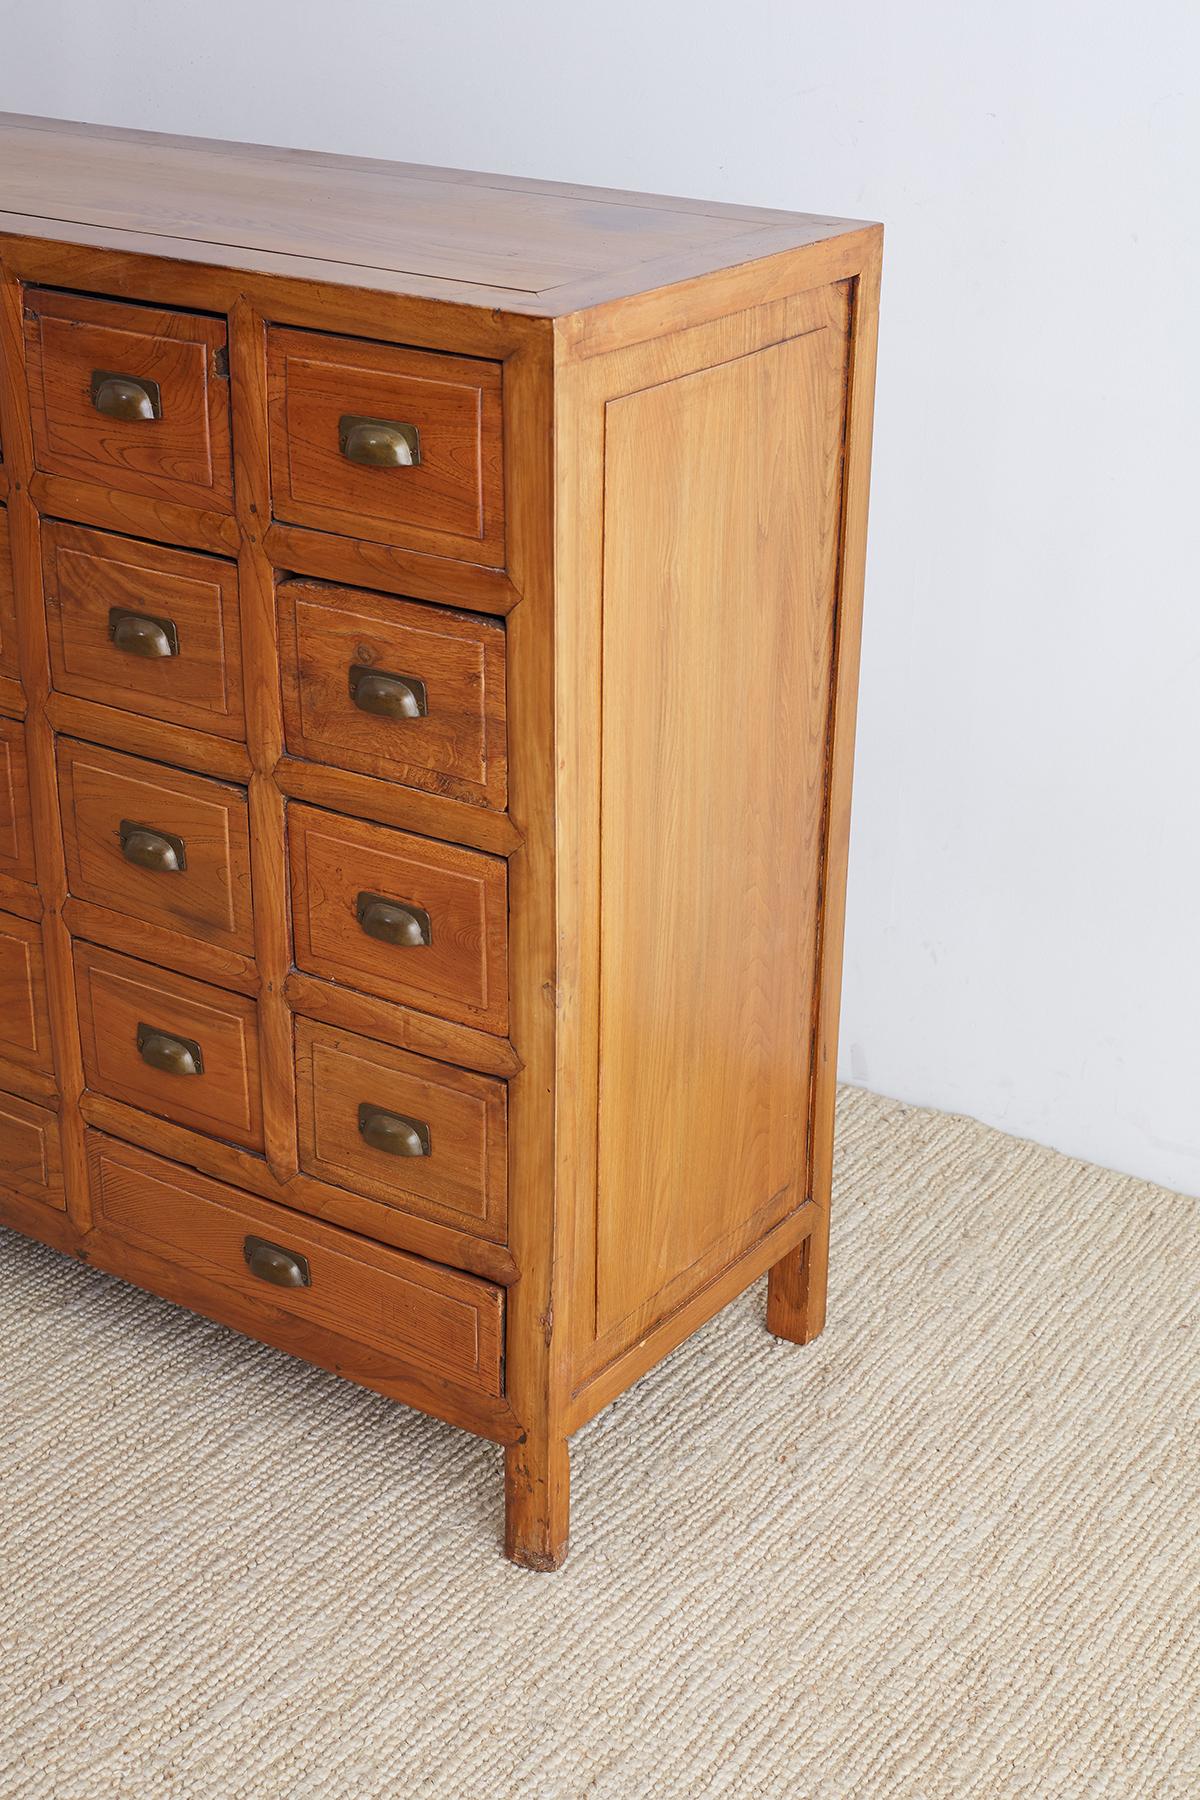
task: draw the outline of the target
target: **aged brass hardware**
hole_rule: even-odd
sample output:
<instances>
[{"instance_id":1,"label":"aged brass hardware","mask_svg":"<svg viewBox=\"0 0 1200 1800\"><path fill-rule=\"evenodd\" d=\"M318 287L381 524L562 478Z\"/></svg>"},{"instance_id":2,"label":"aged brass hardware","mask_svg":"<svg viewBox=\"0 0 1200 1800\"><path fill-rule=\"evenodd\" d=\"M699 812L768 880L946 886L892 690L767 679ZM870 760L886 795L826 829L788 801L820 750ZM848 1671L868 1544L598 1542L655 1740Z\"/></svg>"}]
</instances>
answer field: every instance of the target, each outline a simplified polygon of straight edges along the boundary
<instances>
[{"instance_id":1,"label":"aged brass hardware","mask_svg":"<svg viewBox=\"0 0 1200 1800\"><path fill-rule=\"evenodd\" d=\"M147 378L138 378L114 372L96 370L92 372L90 392L93 407L104 416L123 422L153 421L162 418L161 390L158 383Z\"/></svg>"},{"instance_id":2,"label":"aged brass hardware","mask_svg":"<svg viewBox=\"0 0 1200 1800\"><path fill-rule=\"evenodd\" d=\"M155 872L181 872L187 868L186 847L183 838L128 820L121 820L119 827L121 853L130 864Z\"/></svg>"},{"instance_id":3,"label":"aged brass hardware","mask_svg":"<svg viewBox=\"0 0 1200 1800\"><path fill-rule=\"evenodd\" d=\"M249 1234L244 1240L243 1251L246 1262L254 1276L281 1287L311 1287L311 1274L307 1258L284 1247Z\"/></svg>"},{"instance_id":4,"label":"aged brass hardware","mask_svg":"<svg viewBox=\"0 0 1200 1800\"><path fill-rule=\"evenodd\" d=\"M195 1041L179 1037L147 1023L139 1022L136 1035L137 1049L142 1060L147 1066L172 1075L195 1076L202 1074L204 1066L201 1046Z\"/></svg>"},{"instance_id":5,"label":"aged brass hardware","mask_svg":"<svg viewBox=\"0 0 1200 1800\"><path fill-rule=\"evenodd\" d=\"M421 460L418 428L411 424L354 415L342 415L339 421L339 447L342 455L352 462L369 467L384 469L418 466Z\"/></svg>"},{"instance_id":6,"label":"aged brass hardware","mask_svg":"<svg viewBox=\"0 0 1200 1800\"><path fill-rule=\"evenodd\" d=\"M364 712L394 719L413 719L426 716L428 711L426 687L423 681L414 677L374 670L364 665L353 665L349 671L349 692L354 705Z\"/></svg>"},{"instance_id":7,"label":"aged brass hardware","mask_svg":"<svg viewBox=\"0 0 1200 1800\"><path fill-rule=\"evenodd\" d=\"M384 1109L364 1101L358 1107L358 1129L365 1143L370 1147L390 1155L406 1157L428 1157L431 1153L430 1127L425 1123Z\"/></svg>"},{"instance_id":8,"label":"aged brass hardware","mask_svg":"<svg viewBox=\"0 0 1200 1800\"><path fill-rule=\"evenodd\" d=\"M356 914L359 925L366 934L384 943L404 947L429 946L432 942L431 921L427 911L415 905L393 901L375 894L360 892L357 897Z\"/></svg>"},{"instance_id":9,"label":"aged brass hardware","mask_svg":"<svg viewBox=\"0 0 1200 1800\"><path fill-rule=\"evenodd\" d=\"M118 608L110 608L107 633L115 648L141 658L154 659L176 657L179 653L177 628L172 620L145 615Z\"/></svg>"}]
</instances>

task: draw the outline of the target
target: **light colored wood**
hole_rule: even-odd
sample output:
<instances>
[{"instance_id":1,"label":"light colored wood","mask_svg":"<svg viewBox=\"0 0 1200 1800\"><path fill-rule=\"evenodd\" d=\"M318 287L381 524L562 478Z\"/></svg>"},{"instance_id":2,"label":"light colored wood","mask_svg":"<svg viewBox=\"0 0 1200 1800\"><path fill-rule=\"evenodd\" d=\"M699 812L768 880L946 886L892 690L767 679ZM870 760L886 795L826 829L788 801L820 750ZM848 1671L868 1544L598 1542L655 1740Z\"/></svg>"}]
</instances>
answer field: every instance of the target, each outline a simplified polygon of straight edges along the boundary
<instances>
[{"instance_id":1,"label":"light colored wood","mask_svg":"<svg viewBox=\"0 0 1200 1800\"><path fill-rule=\"evenodd\" d=\"M245 735L239 633L236 568L225 562L51 521L43 531L44 578L53 684L60 694L237 740ZM177 634L177 654L153 658L132 654L114 644L110 625L113 610L168 622Z\"/></svg>"},{"instance_id":2,"label":"light colored wood","mask_svg":"<svg viewBox=\"0 0 1200 1800\"><path fill-rule=\"evenodd\" d=\"M396 826L423 836L433 837L507 857L521 843L521 835L510 816L331 766L316 764L285 756L276 766L273 779L284 794L317 807Z\"/></svg>"},{"instance_id":3,"label":"light colored wood","mask_svg":"<svg viewBox=\"0 0 1200 1800\"><path fill-rule=\"evenodd\" d=\"M265 1304L358 1342L369 1352L398 1357L446 1384L498 1397L501 1392L503 1293L474 1278L439 1269L328 1226L301 1220L283 1210L136 1150L91 1134L89 1148L99 1233L114 1232L178 1263L182 1277L193 1271L219 1283L247 1305ZM311 1280L303 1286L284 1287L265 1282L248 1268L244 1248L246 1236L263 1238L306 1260Z\"/></svg>"},{"instance_id":4,"label":"light colored wood","mask_svg":"<svg viewBox=\"0 0 1200 1800\"><path fill-rule=\"evenodd\" d=\"M214 513L158 497L150 497L86 481L34 472L29 481L29 492L39 512L45 517L64 517L82 525L158 540L218 555L236 555L239 543L237 523L231 514Z\"/></svg>"},{"instance_id":5,"label":"light colored wood","mask_svg":"<svg viewBox=\"0 0 1200 1800\"><path fill-rule=\"evenodd\" d=\"M503 627L479 617L309 582L281 582L278 597L287 745L291 755L340 766L388 781L503 810L506 798L507 747L504 690L505 644ZM360 709L351 694L350 675L355 668L400 675L423 684L425 711L417 717L386 718Z\"/></svg>"},{"instance_id":6,"label":"light colored wood","mask_svg":"<svg viewBox=\"0 0 1200 1800\"><path fill-rule=\"evenodd\" d=\"M300 1019L296 1032L301 1167L312 1175L463 1230L503 1242L507 1234L507 1167L506 1092L502 1082L428 1060L380 1043ZM428 1150L421 1156L397 1156L364 1142L359 1115L364 1104L421 1124L428 1132Z\"/></svg>"},{"instance_id":7,"label":"light colored wood","mask_svg":"<svg viewBox=\"0 0 1200 1800\"><path fill-rule=\"evenodd\" d=\"M502 860L293 804L288 819L296 964L299 969L502 1035L508 1030L507 871ZM380 942L366 933L357 919L357 900L362 893L426 911L430 922L430 942L411 946Z\"/></svg>"},{"instance_id":8,"label":"light colored wood","mask_svg":"<svg viewBox=\"0 0 1200 1800\"><path fill-rule=\"evenodd\" d=\"M50 1072L53 1065L50 1019L40 925L12 914L0 913L0 1055L29 1068Z\"/></svg>"},{"instance_id":9,"label":"light colored wood","mask_svg":"<svg viewBox=\"0 0 1200 1800\"><path fill-rule=\"evenodd\" d=\"M125 751L158 762L173 762L190 770L240 784L248 783L253 768L244 743L195 731L181 724L157 720L52 691L46 705L47 718L57 734Z\"/></svg>"},{"instance_id":10,"label":"light colored wood","mask_svg":"<svg viewBox=\"0 0 1200 1800\"><path fill-rule=\"evenodd\" d=\"M504 570L400 549L394 546L338 537L328 532L274 523L265 534L265 548L274 566L297 574L452 606L503 617L522 599Z\"/></svg>"},{"instance_id":11,"label":"light colored wood","mask_svg":"<svg viewBox=\"0 0 1200 1800\"><path fill-rule=\"evenodd\" d=\"M15 1095L0 1092L0 1188L34 1201L61 1209L66 1207L58 1119L54 1113Z\"/></svg>"},{"instance_id":12,"label":"light colored wood","mask_svg":"<svg viewBox=\"0 0 1200 1800\"><path fill-rule=\"evenodd\" d=\"M40 471L224 511L232 504L228 391L216 359L225 349L225 325L217 320L29 288L24 297L26 360L35 467ZM127 422L103 415L92 403L90 388L96 371L153 381L161 393L161 417Z\"/></svg>"},{"instance_id":13,"label":"light colored wood","mask_svg":"<svg viewBox=\"0 0 1200 1800\"><path fill-rule=\"evenodd\" d=\"M285 983L285 996L297 1014L419 1054L503 1077L517 1076L524 1065L511 1040L367 994L361 994L296 971Z\"/></svg>"},{"instance_id":14,"label":"light colored wood","mask_svg":"<svg viewBox=\"0 0 1200 1800\"><path fill-rule=\"evenodd\" d=\"M262 1149L263 1140L257 1008L252 1000L92 945L76 943L74 950L84 1068L88 1086L113 1098L249 1148ZM199 1045L202 1064L199 1074L182 1075L148 1066L139 1053L138 1034L142 1026Z\"/></svg>"},{"instance_id":15,"label":"light colored wood","mask_svg":"<svg viewBox=\"0 0 1200 1800\"><path fill-rule=\"evenodd\" d=\"M66 859L71 893L77 898L225 949L250 954L254 948L246 794L240 788L63 739L58 754ZM184 840L187 866L177 871L165 872L135 866L122 855L120 832L122 820Z\"/></svg>"},{"instance_id":16,"label":"light colored wood","mask_svg":"<svg viewBox=\"0 0 1200 1800\"><path fill-rule=\"evenodd\" d=\"M268 393L273 514L286 522L489 565L503 564L500 366L420 353L369 342L277 329L268 330ZM387 469L361 467L341 453L339 423L344 414L415 426L419 432L419 459L413 466Z\"/></svg>"},{"instance_id":17,"label":"light colored wood","mask_svg":"<svg viewBox=\"0 0 1200 1800\"><path fill-rule=\"evenodd\" d=\"M166 968L196 975L245 994L257 994L261 984L253 958L159 925L145 917L137 918L135 928L131 928L130 914L68 897L61 908L64 922L73 935L121 951L134 947L142 956Z\"/></svg>"}]
</instances>

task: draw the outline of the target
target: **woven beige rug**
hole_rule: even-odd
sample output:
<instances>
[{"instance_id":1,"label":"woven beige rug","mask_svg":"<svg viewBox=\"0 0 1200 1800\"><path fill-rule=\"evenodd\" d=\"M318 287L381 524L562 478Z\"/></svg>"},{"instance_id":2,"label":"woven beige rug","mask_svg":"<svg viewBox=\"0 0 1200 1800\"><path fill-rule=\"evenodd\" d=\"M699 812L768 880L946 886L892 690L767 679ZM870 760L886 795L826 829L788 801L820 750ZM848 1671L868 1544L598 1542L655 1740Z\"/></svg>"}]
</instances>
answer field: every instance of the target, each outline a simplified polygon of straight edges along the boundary
<instances>
[{"instance_id":1,"label":"woven beige rug","mask_svg":"<svg viewBox=\"0 0 1200 1800\"><path fill-rule=\"evenodd\" d=\"M0 1232L3 1511L0 1550L0 1794L4 1800L412 1800L749 1797L795 1800L1200 1796L1198 1203L1060 1157L971 1123L848 1092L842 1102L831 1325L807 1351L778 1346L764 1333L761 1285L575 1439L573 1555L559 1576L525 1575L500 1560L500 1462L494 1450Z\"/></svg>"}]
</instances>

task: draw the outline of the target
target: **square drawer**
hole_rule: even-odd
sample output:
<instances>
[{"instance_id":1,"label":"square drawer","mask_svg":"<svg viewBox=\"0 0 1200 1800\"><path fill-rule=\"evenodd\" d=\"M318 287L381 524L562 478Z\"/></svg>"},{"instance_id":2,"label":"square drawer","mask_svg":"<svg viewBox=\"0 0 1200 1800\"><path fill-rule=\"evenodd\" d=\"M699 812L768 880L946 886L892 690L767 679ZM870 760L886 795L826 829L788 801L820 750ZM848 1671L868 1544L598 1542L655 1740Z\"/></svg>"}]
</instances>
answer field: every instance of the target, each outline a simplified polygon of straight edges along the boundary
<instances>
[{"instance_id":1,"label":"square drawer","mask_svg":"<svg viewBox=\"0 0 1200 1800\"><path fill-rule=\"evenodd\" d=\"M232 511L232 473L225 323L207 316L33 288L26 290L24 308L27 374L35 466L40 471L215 511Z\"/></svg>"},{"instance_id":2,"label":"square drawer","mask_svg":"<svg viewBox=\"0 0 1200 1800\"><path fill-rule=\"evenodd\" d=\"M31 884L36 881L30 795L23 726L20 721L0 717L0 872L22 882Z\"/></svg>"},{"instance_id":3,"label":"square drawer","mask_svg":"<svg viewBox=\"0 0 1200 1800\"><path fill-rule=\"evenodd\" d=\"M51 1073L53 1065L44 958L40 926L35 922L6 913L0 913L0 1057L29 1068Z\"/></svg>"},{"instance_id":4,"label":"square drawer","mask_svg":"<svg viewBox=\"0 0 1200 1800\"><path fill-rule=\"evenodd\" d=\"M273 515L282 521L486 565L501 566L504 559L500 364L275 327L267 333Z\"/></svg>"},{"instance_id":5,"label":"square drawer","mask_svg":"<svg viewBox=\"0 0 1200 1800\"><path fill-rule=\"evenodd\" d=\"M263 1148L257 1010L250 999L82 942L75 944L74 955L83 1059L87 1083L95 1091L181 1124L252 1149Z\"/></svg>"},{"instance_id":6,"label":"square drawer","mask_svg":"<svg viewBox=\"0 0 1200 1800\"><path fill-rule=\"evenodd\" d=\"M44 581L53 683L58 691L85 700L231 738L245 736L236 566L215 558L50 521L43 530Z\"/></svg>"},{"instance_id":7,"label":"square drawer","mask_svg":"<svg viewBox=\"0 0 1200 1800\"><path fill-rule=\"evenodd\" d=\"M52 1111L10 1094L0 1092L0 1189L64 1210L65 1200L58 1118Z\"/></svg>"},{"instance_id":8,"label":"square drawer","mask_svg":"<svg viewBox=\"0 0 1200 1800\"><path fill-rule=\"evenodd\" d=\"M504 628L482 617L312 582L286 581L279 585L278 606L287 745L290 753L492 808L504 809L507 792Z\"/></svg>"},{"instance_id":9,"label":"square drawer","mask_svg":"<svg viewBox=\"0 0 1200 1800\"><path fill-rule=\"evenodd\" d=\"M507 1029L507 866L500 858L293 804L288 816L296 963L302 969L451 1020L502 1035Z\"/></svg>"},{"instance_id":10,"label":"square drawer","mask_svg":"<svg viewBox=\"0 0 1200 1800\"><path fill-rule=\"evenodd\" d=\"M247 800L244 789L64 738L57 749L68 886L75 898L249 955L254 952Z\"/></svg>"},{"instance_id":11,"label":"square drawer","mask_svg":"<svg viewBox=\"0 0 1200 1800\"><path fill-rule=\"evenodd\" d=\"M506 1083L465 1071L302 1018L295 1019L300 1166L309 1173L423 1217L502 1243L507 1238L507 1190Z\"/></svg>"},{"instance_id":12,"label":"square drawer","mask_svg":"<svg viewBox=\"0 0 1200 1800\"><path fill-rule=\"evenodd\" d=\"M223 1317L197 1289L201 1282L230 1296L229 1323L375 1387L395 1378L393 1359L438 1383L497 1398L502 1392L504 1291L477 1278L442 1268L316 1222L93 1132L87 1141L98 1232L143 1248L174 1268L170 1298ZM311 1353L326 1331L339 1336L323 1355ZM314 1333L281 1328L287 1320ZM349 1358L350 1342L362 1347L359 1357Z\"/></svg>"},{"instance_id":13,"label":"square drawer","mask_svg":"<svg viewBox=\"0 0 1200 1800\"><path fill-rule=\"evenodd\" d=\"M9 528L6 508L0 504L0 675L6 675L14 679L19 678L19 667L15 615L14 592L10 550Z\"/></svg>"}]
</instances>

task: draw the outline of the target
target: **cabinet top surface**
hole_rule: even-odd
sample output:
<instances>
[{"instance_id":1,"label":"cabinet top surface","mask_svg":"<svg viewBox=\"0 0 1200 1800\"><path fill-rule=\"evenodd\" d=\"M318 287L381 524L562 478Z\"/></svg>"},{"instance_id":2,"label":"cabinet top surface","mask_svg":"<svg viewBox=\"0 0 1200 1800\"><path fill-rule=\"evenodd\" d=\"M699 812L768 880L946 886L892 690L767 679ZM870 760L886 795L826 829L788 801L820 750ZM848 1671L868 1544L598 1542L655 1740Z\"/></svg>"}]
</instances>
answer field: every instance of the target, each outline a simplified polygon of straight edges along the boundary
<instances>
[{"instance_id":1,"label":"cabinet top surface","mask_svg":"<svg viewBox=\"0 0 1200 1800\"><path fill-rule=\"evenodd\" d=\"M0 231L275 273L290 273L362 288L417 294L542 316L557 316L858 230L857 221L295 150L180 137L0 113Z\"/></svg>"}]
</instances>

